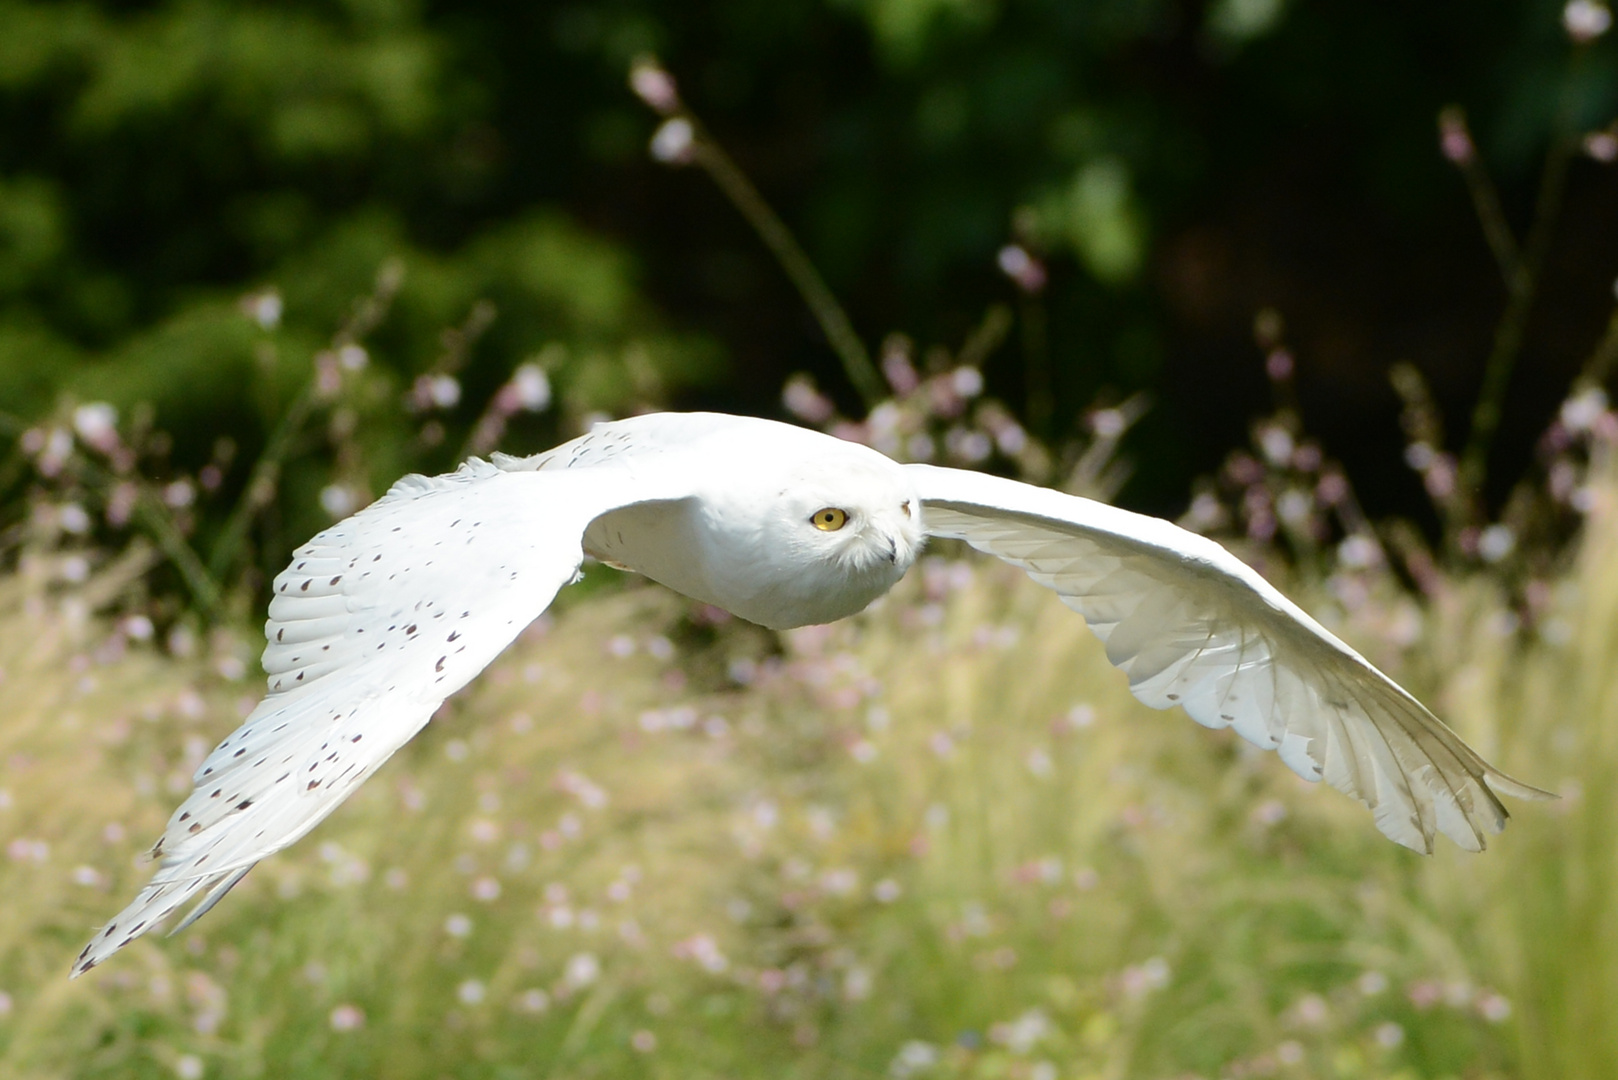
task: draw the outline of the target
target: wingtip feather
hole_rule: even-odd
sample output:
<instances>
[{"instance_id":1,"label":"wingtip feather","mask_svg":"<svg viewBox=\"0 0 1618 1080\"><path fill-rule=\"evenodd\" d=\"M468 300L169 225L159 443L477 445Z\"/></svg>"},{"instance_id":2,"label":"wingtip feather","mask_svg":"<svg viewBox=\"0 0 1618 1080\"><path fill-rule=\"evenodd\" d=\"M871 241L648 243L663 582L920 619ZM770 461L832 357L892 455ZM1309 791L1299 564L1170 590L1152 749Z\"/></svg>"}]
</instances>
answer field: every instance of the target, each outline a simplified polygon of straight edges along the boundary
<instances>
[{"instance_id":1,"label":"wingtip feather","mask_svg":"<svg viewBox=\"0 0 1618 1080\"><path fill-rule=\"evenodd\" d=\"M1527 801L1540 801L1557 800L1561 798L1559 794L1534 787L1524 783L1496 770L1490 769L1483 777L1489 788L1498 794Z\"/></svg>"}]
</instances>

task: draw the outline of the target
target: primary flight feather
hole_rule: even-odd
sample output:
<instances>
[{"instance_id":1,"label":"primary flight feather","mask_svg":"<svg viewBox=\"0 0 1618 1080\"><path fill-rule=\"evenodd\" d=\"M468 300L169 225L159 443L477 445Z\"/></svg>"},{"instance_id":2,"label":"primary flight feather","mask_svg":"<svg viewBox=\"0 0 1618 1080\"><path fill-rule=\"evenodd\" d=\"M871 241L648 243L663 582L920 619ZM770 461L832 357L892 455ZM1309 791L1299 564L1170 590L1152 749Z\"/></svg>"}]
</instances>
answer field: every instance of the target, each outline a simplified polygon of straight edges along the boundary
<instances>
[{"instance_id":1,"label":"primary flight feather","mask_svg":"<svg viewBox=\"0 0 1618 1080\"><path fill-rule=\"evenodd\" d=\"M899 464L869 448L777 422L713 414L655 414L611 423L538 456L468 462L452 475L404 478L376 503L312 538L273 584L263 664L269 678L267 696L197 769L193 794L175 811L153 852L161 861L151 883L83 949L72 974L82 974L195 899L179 930L208 910L260 860L302 838L424 725L445 698L474 678L574 579L585 555L644 574L678 591L773 629L828 622L860 611L904 576L929 536L957 538L1020 567L1085 618L1140 700L1156 709L1179 705L1200 724L1232 728L1309 780L1324 780L1368 805L1384 835L1424 852L1439 834L1477 851L1508 817L1497 796L1545 797L1493 769L1428 710L1218 544L1166 522L1058 492L962 470Z\"/></svg>"}]
</instances>

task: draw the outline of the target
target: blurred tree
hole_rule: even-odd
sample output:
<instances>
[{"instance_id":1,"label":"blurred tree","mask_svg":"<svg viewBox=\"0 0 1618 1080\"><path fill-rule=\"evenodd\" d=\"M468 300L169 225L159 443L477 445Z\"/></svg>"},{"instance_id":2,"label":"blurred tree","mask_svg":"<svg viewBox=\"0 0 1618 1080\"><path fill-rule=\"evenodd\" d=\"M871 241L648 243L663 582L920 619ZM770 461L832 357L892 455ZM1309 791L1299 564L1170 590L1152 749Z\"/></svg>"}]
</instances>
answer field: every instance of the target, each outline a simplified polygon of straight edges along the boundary
<instances>
[{"instance_id":1,"label":"blurred tree","mask_svg":"<svg viewBox=\"0 0 1618 1080\"><path fill-rule=\"evenodd\" d=\"M258 445L321 345L390 258L406 269L392 312L370 341L377 362L403 385L439 363L441 332L490 299L497 316L464 357L465 397L444 419L454 435L520 360L558 342L556 381L575 411L656 402L771 412L786 374L808 369L850 407L855 399L793 290L737 216L697 174L660 173L644 152L655 122L623 87L630 60L654 50L680 79L683 93L783 214L872 342L891 329L956 346L990 303L1017 295L994 261L1012 239L1049 262L1049 285L1020 303L1028 329L986 362L991 391L1019 403L1049 383L1054 408L1035 422L1059 438L1094 400L1151 387L1160 402L1130 449L1142 466L1128 499L1173 510L1190 476L1240 440L1268 394L1250 328L1258 309L1279 309L1299 354L1299 396L1310 422L1364 479L1373 512L1413 506L1418 485L1399 464L1389 365L1408 359L1428 374L1460 437L1504 296L1460 179L1439 154L1433 119L1445 103L1465 104L1511 223L1525 230L1546 146L1610 122L1618 89L1618 49L1609 35L1574 45L1552 0L1369 9L1343 0L819 0L517 4L504 0L226 3L219 0L47 3L0 1L0 404L36 416L63 394L154 400L182 458L200 462L221 430ZM1545 276L1504 421L1502 463L1520 457L1604 323L1618 257L1612 168L1577 160ZM268 370L258 328L236 308L239 295L269 286L285 299ZM527 450L555 433L545 422L512 430L511 448ZM449 436L419 464L444 466L462 442Z\"/></svg>"}]
</instances>

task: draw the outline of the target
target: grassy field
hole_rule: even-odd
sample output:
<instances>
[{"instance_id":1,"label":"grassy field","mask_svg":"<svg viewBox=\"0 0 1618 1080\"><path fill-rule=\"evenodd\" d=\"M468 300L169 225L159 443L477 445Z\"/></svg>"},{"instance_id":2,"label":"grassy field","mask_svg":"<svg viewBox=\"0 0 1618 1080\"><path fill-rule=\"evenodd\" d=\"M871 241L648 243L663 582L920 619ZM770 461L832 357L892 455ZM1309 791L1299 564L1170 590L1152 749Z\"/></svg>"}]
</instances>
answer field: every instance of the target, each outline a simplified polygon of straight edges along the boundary
<instances>
[{"instance_id":1,"label":"grassy field","mask_svg":"<svg viewBox=\"0 0 1618 1080\"><path fill-rule=\"evenodd\" d=\"M1589 1078L1618 1076L1618 913L1611 901L1618 867L1618 514L1612 488L1598 486L1585 547L1554 588L1535 632L1522 631L1488 579L1449 581L1421 608L1374 576L1319 592L1311 605L1508 771L1565 793L1557 804L1514 805L1515 823L1482 857L1447 848L1425 859L1382 840L1361 808L1228 736L1137 705L1076 616L1004 567L942 551L864 617L780 636L709 618L655 586L602 590L541 621L325 826L259 868L216 910L181 937L140 941L89 977L69 983L66 969L84 939L123 904L150 869L138 857L185 791L194 765L255 701L254 643L224 641L177 661L95 619L98 588L117 585L116 565L66 593L46 587L50 565L32 562L0 584L0 1073L7 1077L453 1077L469 1080L553 1077L1352 1078Z\"/></svg>"}]
</instances>

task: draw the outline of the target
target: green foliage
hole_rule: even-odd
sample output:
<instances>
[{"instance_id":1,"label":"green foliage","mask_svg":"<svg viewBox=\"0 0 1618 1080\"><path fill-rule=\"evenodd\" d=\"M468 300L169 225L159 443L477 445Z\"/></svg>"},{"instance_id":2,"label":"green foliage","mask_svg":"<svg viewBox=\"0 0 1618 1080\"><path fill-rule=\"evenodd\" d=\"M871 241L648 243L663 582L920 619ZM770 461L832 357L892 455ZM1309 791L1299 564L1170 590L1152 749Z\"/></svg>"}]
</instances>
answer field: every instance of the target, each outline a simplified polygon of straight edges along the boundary
<instances>
[{"instance_id":1,"label":"green foliage","mask_svg":"<svg viewBox=\"0 0 1618 1080\"><path fill-rule=\"evenodd\" d=\"M1051 282L1018 313L1030 326L985 363L991 389L1048 440L1072 436L1091 401L1153 387L1160 403L1136 449L1140 497L1166 504L1262 405L1243 339L1253 310L1269 303L1293 315L1301 350L1323 357L1298 383L1303 402L1391 506L1410 501L1382 460L1357 448L1365 423L1392 424L1382 374L1392 360L1413 359L1445 401L1471 398L1488 343L1477 341L1495 295L1458 182L1434 146L1432 118L1449 101L1470 109L1482 154L1500 177L1505 218L1522 229L1543 149L1609 123L1618 89L1612 36L1575 47L1545 0L1515 0L1485 20L1447 4L1367 11L1359 4L1235 0L1192 7L1134 0L798 0L764 7L651 0L570 4L165 0L149 4L0 2L0 409L32 421L106 380L126 410L147 396L176 440L176 469L197 469L221 434L237 440L245 462L275 427L237 345L199 328L244 294L275 286L288 300L282 328L312 355L389 260L406 264L407 280L372 357L405 386L435 363L437 335L492 299L498 316L465 361L468 408L526 358L558 342L571 359L557 380L565 401L612 410L671 400L769 412L787 375L808 370L846 406L854 397L786 279L722 201L643 162L653 123L623 86L633 56L658 51L687 98L794 230L869 344L891 329L952 347L992 301L1019 296L994 270L996 251L1014 239L1048 262ZM1604 288L1543 310L1527 345L1551 377L1524 398L1500 436L1518 461L1590 337ZM1575 164L1566 213L1599 237L1608 175ZM1607 281L1612 271L1596 243L1553 245L1548 264L1560 280ZM387 460L411 461L409 445L395 443ZM213 397L225 379L243 392Z\"/></svg>"},{"instance_id":2,"label":"green foliage","mask_svg":"<svg viewBox=\"0 0 1618 1080\"><path fill-rule=\"evenodd\" d=\"M167 482L212 465L223 474L181 529L199 549L237 545L227 511L250 496L265 570L281 560L283 544L323 523L315 495L337 480L373 494L405 470L446 468L465 450L489 399L520 365L542 356L561 408L502 433L516 451L546 446L593 414L653 405L721 374L723 355L706 339L672 329L641 293L636 258L547 201L530 199L442 228L443 216L420 207L462 203L484 167L474 125L484 94L418 4L247 5L197 1L122 11L110 5L7 3L0 7L0 110L13 119L0 143L0 409L10 420L62 425L78 403L101 401L167 435L145 467ZM324 438L307 429L307 394L325 350L360 343L371 372ZM403 415L403 393L422 377L455 379L455 390L421 416ZM382 308L350 342L353 314L384 278L390 281ZM254 461L274 445L271 499L247 491ZM11 476L0 491L0 523L16 522L27 490ZM232 558L214 561L231 589L242 566Z\"/></svg>"}]
</instances>

